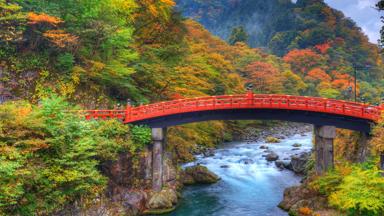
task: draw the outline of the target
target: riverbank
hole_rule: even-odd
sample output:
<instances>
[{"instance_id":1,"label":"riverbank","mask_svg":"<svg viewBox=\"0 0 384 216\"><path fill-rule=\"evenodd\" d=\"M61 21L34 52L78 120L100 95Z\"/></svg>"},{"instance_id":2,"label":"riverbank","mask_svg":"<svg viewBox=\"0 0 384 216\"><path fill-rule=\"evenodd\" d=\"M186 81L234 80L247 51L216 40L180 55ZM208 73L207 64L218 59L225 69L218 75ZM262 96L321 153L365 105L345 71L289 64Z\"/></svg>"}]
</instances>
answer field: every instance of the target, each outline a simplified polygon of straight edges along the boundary
<instances>
[{"instance_id":1,"label":"riverbank","mask_svg":"<svg viewBox=\"0 0 384 216\"><path fill-rule=\"evenodd\" d=\"M282 166L278 163L291 164L291 158L310 151L312 147L312 126L292 123L282 123L274 127L258 128L246 128L247 135L241 138L246 141L236 141L220 145L215 149L204 149L196 156L196 160L184 166L202 164L222 178L218 183L208 186L199 185L183 187L184 177L183 171L173 162L172 155L168 153L164 154L163 169L163 175L164 189L158 193L151 190L152 172L152 153L149 147L136 156L125 153L121 154L117 161L106 163L101 167L106 176L110 178L106 195L96 201L85 211L75 205L67 208L56 215L127 215L132 216L144 214L157 214L171 212L167 215L219 215L219 210L215 211L215 206L220 209L227 209L228 214L238 208L235 212L239 215L253 215L249 212L262 211L267 215L287 215L287 213L276 206L283 198L284 188L300 185L301 177L291 172L293 165ZM257 197L258 194L272 196L265 201L265 197ZM187 211L195 208L202 210L197 213ZM271 154L278 155L272 160L266 157ZM258 202L257 208L246 209L251 206ZM201 194L212 194L207 197ZM241 200L241 204L235 200ZM237 196L238 192L242 196Z\"/></svg>"},{"instance_id":2,"label":"riverbank","mask_svg":"<svg viewBox=\"0 0 384 216\"><path fill-rule=\"evenodd\" d=\"M183 165L188 167L200 164L217 174L222 179L218 183L211 185L198 185L185 187L179 204L175 211L168 214L170 216L186 215L190 216L207 215L254 215L257 211L258 215L285 216L289 214L278 207L278 205L283 199L284 190L289 187L294 186L299 186L302 179L301 176L294 174L291 170L276 166L276 161L268 161L265 156L267 152L274 152L282 160L288 160L296 155L311 151L312 145L312 138L311 127L307 125L290 125L291 130L284 129L279 125L279 129L273 128L267 129L266 132L257 135L257 139L242 141L237 141L223 144L205 154L196 155L196 161ZM275 134L280 143L267 143L267 139ZM283 130L283 133L273 133L278 130ZM299 143L301 147L294 147L298 145Z\"/></svg>"}]
</instances>

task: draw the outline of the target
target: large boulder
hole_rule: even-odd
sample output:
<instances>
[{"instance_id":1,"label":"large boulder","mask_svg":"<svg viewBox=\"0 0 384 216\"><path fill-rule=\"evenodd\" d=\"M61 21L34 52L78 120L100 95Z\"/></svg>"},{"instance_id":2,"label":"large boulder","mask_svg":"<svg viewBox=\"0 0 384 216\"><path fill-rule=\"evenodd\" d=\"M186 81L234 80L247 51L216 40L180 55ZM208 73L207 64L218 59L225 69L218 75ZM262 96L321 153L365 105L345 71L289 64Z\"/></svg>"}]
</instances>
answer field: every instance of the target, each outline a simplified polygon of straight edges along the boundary
<instances>
[{"instance_id":1,"label":"large boulder","mask_svg":"<svg viewBox=\"0 0 384 216\"><path fill-rule=\"evenodd\" d=\"M343 215L330 207L327 201L327 198L309 187L306 183L299 186L296 186L285 189L284 193L284 197L282 202L280 202L279 207L285 211L289 211L289 215L308 215L302 213L303 209L308 209L313 213L309 215L312 215L336 216Z\"/></svg>"},{"instance_id":2,"label":"large boulder","mask_svg":"<svg viewBox=\"0 0 384 216\"><path fill-rule=\"evenodd\" d=\"M293 171L298 174L305 174L308 161L310 160L310 153L305 152L298 155L295 155L291 157L291 165L292 171Z\"/></svg>"},{"instance_id":3,"label":"large boulder","mask_svg":"<svg viewBox=\"0 0 384 216\"><path fill-rule=\"evenodd\" d=\"M279 160L275 161L275 163L276 167L283 169L287 169L291 170L292 169L291 166L291 162L287 160Z\"/></svg>"},{"instance_id":4,"label":"large boulder","mask_svg":"<svg viewBox=\"0 0 384 216\"><path fill-rule=\"evenodd\" d=\"M169 212L173 210L174 210L175 206L177 203L178 199L176 191L172 189L163 189L162 191L158 192L151 192L149 196L149 198L146 204L147 210L144 212L147 214L156 214Z\"/></svg>"},{"instance_id":5,"label":"large boulder","mask_svg":"<svg viewBox=\"0 0 384 216\"><path fill-rule=\"evenodd\" d=\"M207 167L199 165L196 166L188 167L187 167L184 172L183 179L183 183L187 185L194 184L210 184L218 182L220 179L217 175L210 171L209 171Z\"/></svg>"}]
</instances>

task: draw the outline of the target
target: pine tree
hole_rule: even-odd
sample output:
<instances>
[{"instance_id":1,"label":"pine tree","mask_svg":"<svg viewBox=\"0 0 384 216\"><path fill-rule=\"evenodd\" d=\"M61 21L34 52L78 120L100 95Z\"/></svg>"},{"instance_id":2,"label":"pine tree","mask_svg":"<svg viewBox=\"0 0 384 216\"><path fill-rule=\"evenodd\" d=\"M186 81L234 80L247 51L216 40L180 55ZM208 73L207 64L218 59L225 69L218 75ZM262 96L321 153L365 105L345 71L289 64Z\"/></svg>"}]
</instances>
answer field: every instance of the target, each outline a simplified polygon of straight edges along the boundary
<instances>
[{"instance_id":1,"label":"pine tree","mask_svg":"<svg viewBox=\"0 0 384 216\"><path fill-rule=\"evenodd\" d=\"M232 31L231 35L229 39L229 44L233 45L239 42L247 43L249 36L247 32L246 31L243 26L238 26L240 27L235 27Z\"/></svg>"}]
</instances>

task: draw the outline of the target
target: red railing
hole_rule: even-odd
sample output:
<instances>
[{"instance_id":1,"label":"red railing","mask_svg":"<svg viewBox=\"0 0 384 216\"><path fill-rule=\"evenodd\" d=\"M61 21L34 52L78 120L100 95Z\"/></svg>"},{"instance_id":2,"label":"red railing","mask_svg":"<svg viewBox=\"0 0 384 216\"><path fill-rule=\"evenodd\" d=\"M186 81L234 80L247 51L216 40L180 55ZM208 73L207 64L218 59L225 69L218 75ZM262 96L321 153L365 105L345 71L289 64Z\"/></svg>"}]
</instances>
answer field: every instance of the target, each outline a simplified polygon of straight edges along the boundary
<instances>
[{"instance_id":1,"label":"red railing","mask_svg":"<svg viewBox=\"0 0 384 216\"><path fill-rule=\"evenodd\" d=\"M364 104L324 98L299 96L279 95L264 95L248 93L240 95L231 95L204 97L178 100L157 103L133 107L128 106L125 110L86 110L86 119L104 119L115 118L123 120L124 123L133 123L142 120L176 114L200 111L234 109L279 109L290 110L309 111L341 115L370 120L376 122L379 120L384 107L382 106L375 106Z\"/></svg>"}]
</instances>

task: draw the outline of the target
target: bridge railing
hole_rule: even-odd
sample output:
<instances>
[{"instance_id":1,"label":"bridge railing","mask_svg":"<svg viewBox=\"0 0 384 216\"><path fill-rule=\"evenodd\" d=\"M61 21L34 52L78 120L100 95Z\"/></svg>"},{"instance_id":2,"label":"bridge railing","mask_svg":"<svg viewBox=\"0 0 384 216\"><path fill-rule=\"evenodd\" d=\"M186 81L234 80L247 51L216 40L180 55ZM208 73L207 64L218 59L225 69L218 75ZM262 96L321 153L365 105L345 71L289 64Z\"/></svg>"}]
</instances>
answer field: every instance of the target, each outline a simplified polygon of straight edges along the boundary
<instances>
[{"instance_id":1,"label":"bridge railing","mask_svg":"<svg viewBox=\"0 0 384 216\"><path fill-rule=\"evenodd\" d=\"M235 95L215 96L184 99L157 103L135 107L128 107L124 110L92 110L86 111L86 119L102 119L115 118L123 120L126 123L134 122L151 118L196 111L220 110L227 109L276 109L295 110L319 112L355 117L374 121L378 121L382 112L382 108L365 104L329 99L314 97L279 95L264 95L247 93L249 94Z\"/></svg>"}]
</instances>

